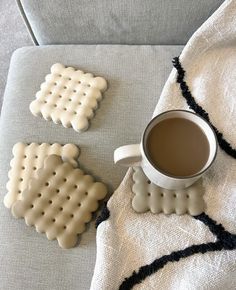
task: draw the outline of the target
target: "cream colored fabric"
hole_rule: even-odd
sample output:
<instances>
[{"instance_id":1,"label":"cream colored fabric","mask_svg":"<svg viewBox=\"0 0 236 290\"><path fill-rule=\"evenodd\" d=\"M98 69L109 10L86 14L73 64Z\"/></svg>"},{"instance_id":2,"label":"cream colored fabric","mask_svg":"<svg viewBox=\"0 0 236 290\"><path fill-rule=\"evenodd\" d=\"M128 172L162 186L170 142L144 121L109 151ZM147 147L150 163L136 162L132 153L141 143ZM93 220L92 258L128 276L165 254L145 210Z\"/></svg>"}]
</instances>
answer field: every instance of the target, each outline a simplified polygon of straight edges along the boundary
<instances>
[{"instance_id":1,"label":"cream colored fabric","mask_svg":"<svg viewBox=\"0 0 236 290\"><path fill-rule=\"evenodd\" d=\"M138 214L131 208L131 202L133 195L131 191L132 181L132 170L130 169L123 181L108 203L110 214L109 219L100 224L97 231L97 259L91 286L92 290L105 290L118 289L123 280L141 267L164 255L191 245L216 241L215 237L204 224L187 215L181 216L174 215L166 216L162 214L154 215L150 213ZM211 121L231 144L236 148L236 108L235 104L236 88L236 0L225 1L222 5L196 32L189 41L180 56L180 60L186 72L186 81L197 103L201 105L209 114ZM161 289L170 290L202 289L206 290L215 289L236 289L236 251L223 251L195 255L173 263L169 263L162 269L147 278L140 284L135 286L134 289ZM204 177L203 181L206 191L204 196L207 206L206 213L218 222L223 224L227 230L236 233L235 205L236 201L236 160L220 149L214 165ZM176 81L177 71L173 69L165 85L159 101L153 116L168 109L188 109L185 99L182 97L179 85Z\"/></svg>"}]
</instances>

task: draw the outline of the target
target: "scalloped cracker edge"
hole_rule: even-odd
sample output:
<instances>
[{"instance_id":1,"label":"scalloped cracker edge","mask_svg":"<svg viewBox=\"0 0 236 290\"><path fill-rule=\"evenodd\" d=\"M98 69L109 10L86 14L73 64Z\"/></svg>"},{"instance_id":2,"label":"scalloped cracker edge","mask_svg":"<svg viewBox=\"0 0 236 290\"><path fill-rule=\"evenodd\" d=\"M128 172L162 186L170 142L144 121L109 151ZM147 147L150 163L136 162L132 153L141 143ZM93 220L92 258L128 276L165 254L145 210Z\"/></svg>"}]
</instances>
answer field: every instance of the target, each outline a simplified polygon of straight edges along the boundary
<instances>
[{"instance_id":1,"label":"scalloped cracker edge","mask_svg":"<svg viewBox=\"0 0 236 290\"><path fill-rule=\"evenodd\" d=\"M143 213L149 211L155 214L162 213L166 214L170 214L175 213L179 215L185 214L189 214L195 216L200 214L204 211L205 207L205 203L203 197L205 191L202 182L202 178L189 187L182 190L170 190L164 189L151 182L146 176L141 168L142 167L134 167L133 179L134 183L132 187L132 191L134 194L132 201L132 206L135 211L139 213Z\"/></svg>"},{"instance_id":2,"label":"scalloped cracker edge","mask_svg":"<svg viewBox=\"0 0 236 290\"><path fill-rule=\"evenodd\" d=\"M57 239L60 247L65 248L70 248L75 246L77 242L77 235L85 231L85 224L91 220L92 216L92 212L96 211L99 205L98 201L104 198L107 193L107 188L102 182L95 182L91 175L85 175L81 169L75 168L69 163L64 161L57 155L51 155L45 159L44 167L38 170L35 178L30 181L28 186L22 195L22 200L15 202L12 207L12 213L15 218L24 218L28 226L35 226L37 232L41 233L45 233L49 240Z\"/></svg>"},{"instance_id":3,"label":"scalloped cracker edge","mask_svg":"<svg viewBox=\"0 0 236 290\"><path fill-rule=\"evenodd\" d=\"M57 143L52 144L44 143L40 144L34 143L26 144L19 142L14 145L12 150L13 154L13 158L10 162L11 169L8 173L9 180L6 186L8 191L4 198L4 204L7 208L11 208L12 204L17 200L21 200L22 192L27 188L29 179L36 176L36 170L42 167L44 160L48 155L55 154L61 156L65 160L69 161L73 166L77 166L77 159L80 153L79 149L76 145L72 144L61 145Z\"/></svg>"},{"instance_id":4,"label":"scalloped cracker edge","mask_svg":"<svg viewBox=\"0 0 236 290\"><path fill-rule=\"evenodd\" d=\"M57 63L51 66L51 73L45 77L45 82L41 84L40 90L36 94L36 100L32 101L29 108L31 112L34 116L41 116L46 120L51 120L56 124L62 124L65 128L73 127L74 131L81 132L87 130L89 126L89 120L93 118L94 112L98 107L98 103L102 98L102 94L107 88L107 81L101 77L95 77L90 73L85 73L72 67L66 67L59 63Z\"/></svg>"}]
</instances>

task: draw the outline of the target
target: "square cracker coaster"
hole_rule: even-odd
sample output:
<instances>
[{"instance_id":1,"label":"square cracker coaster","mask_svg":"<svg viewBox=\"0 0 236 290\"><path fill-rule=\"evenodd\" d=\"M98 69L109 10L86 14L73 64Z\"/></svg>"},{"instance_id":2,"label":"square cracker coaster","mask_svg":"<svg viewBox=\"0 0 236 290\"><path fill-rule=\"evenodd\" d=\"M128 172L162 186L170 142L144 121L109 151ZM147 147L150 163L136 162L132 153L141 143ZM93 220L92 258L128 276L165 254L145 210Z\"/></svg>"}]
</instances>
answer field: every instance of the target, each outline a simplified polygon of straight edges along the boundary
<instances>
[{"instance_id":1,"label":"square cracker coaster","mask_svg":"<svg viewBox=\"0 0 236 290\"><path fill-rule=\"evenodd\" d=\"M63 248L70 248L76 245L77 239L77 234L82 233L85 229L85 224L91 220L92 216L92 212L96 211L98 207L98 201L104 198L107 193L107 188L103 183L94 181L92 175L86 175L78 168L74 168L70 163L64 162L58 155L51 155L45 159L43 168L38 170L34 179L31 179L27 188L22 194L22 200L16 201L12 207L12 213L14 217L19 218L24 217L26 224L30 226L34 225L38 233L45 233L49 240L57 239L59 244Z\"/></svg>"},{"instance_id":2,"label":"square cracker coaster","mask_svg":"<svg viewBox=\"0 0 236 290\"><path fill-rule=\"evenodd\" d=\"M204 188L202 184L202 178L189 187L181 190L168 190L160 187L150 181L146 176L141 168L142 167L134 167L133 179L134 183L132 187L133 194L135 194L132 201L132 206L135 211L139 213L150 211L155 214L161 213L168 214L175 213L179 215L185 214L187 213L194 216L200 214L204 211L205 207L205 203L203 198L204 192Z\"/></svg>"},{"instance_id":3,"label":"square cracker coaster","mask_svg":"<svg viewBox=\"0 0 236 290\"><path fill-rule=\"evenodd\" d=\"M58 125L60 123L67 128L72 126L74 130L78 132L85 131L89 125L89 121L94 115L94 110L97 109L98 103L102 98L102 94L107 88L107 83L105 79L101 77L95 77L90 73L85 73L80 70L76 70L72 67L66 67L63 65L58 63L51 66L51 73L46 76L45 81L41 86L40 91L37 92L36 96L36 100L32 101L30 105L30 110L34 116L42 116L46 120L51 120Z\"/></svg>"},{"instance_id":4,"label":"square cracker coaster","mask_svg":"<svg viewBox=\"0 0 236 290\"><path fill-rule=\"evenodd\" d=\"M45 157L51 154L61 155L63 159L67 160L75 166L77 166L77 159L79 155L79 149L76 145L72 144L61 145L57 143L51 144L45 143L39 144L35 143L27 144L21 143L19 142L14 145L12 150L13 154L13 157L10 163L11 168L8 174L9 180L6 187L8 191L4 198L4 205L9 209L15 201L21 199L23 190L27 187L29 179L36 176L36 170L42 167Z\"/></svg>"}]
</instances>

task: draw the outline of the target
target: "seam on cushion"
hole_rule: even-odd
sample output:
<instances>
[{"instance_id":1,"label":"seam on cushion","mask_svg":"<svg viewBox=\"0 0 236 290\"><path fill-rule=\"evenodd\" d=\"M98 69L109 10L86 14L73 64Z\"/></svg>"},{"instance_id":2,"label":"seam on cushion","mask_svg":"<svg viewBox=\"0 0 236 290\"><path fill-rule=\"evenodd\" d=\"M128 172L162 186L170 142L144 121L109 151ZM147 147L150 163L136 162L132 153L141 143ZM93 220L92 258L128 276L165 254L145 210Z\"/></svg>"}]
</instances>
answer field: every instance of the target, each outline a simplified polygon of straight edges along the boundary
<instances>
[{"instance_id":1,"label":"seam on cushion","mask_svg":"<svg viewBox=\"0 0 236 290\"><path fill-rule=\"evenodd\" d=\"M21 0L16 0L17 5L19 9L21 15L27 28L30 35L35 45L39 45L38 41L37 40L35 35L34 34L33 30L25 13L23 6L21 2Z\"/></svg>"}]
</instances>

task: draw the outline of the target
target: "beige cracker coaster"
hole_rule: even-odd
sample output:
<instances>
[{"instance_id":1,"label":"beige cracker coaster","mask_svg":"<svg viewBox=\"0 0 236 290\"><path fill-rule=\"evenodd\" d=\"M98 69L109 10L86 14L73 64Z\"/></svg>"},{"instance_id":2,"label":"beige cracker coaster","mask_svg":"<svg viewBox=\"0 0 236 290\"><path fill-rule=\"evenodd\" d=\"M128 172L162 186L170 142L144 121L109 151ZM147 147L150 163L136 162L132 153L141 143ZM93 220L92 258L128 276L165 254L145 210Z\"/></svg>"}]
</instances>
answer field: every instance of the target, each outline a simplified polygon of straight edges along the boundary
<instances>
[{"instance_id":1,"label":"beige cracker coaster","mask_svg":"<svg viewBox=\"0 0 236 290\"><path fill-rule=\"evenodd\" d=\"M57 143L51 145L46 143L39 144L33 143L28 145L23 143L16 143L13 148L13 158L10 163L11 168L8 174L9 180L7 184L7 189L8 191L4 198L4 205L9 209L15 201L21 199L21 194L23 190L27 187L29 179L36 176L36 170L42 167L45 157L49 155L54 154L61 156L63 159L67 160L75 166L77 166L76 160L79 155L79 148L72 144L61 145Z\"/></svg>"},{"instance_id":2,"label":"beige cracker coaster","mask_svg":"<svg viewBox=\"0 0 236 290\"><path fill-rule=\"evenodd\" d=\"M77 239L77 234L82 233L85 229L85 223L88 223L92 217L91 213L97 210L98 206L98 200L102 199L106 196L107 192L106 186L102 183L94 181L91 175L84 175L83 171L77 168L73 168L71 164L67 162L63 162L59 156L51 155L45 159L43 168L38 170L35 178L30 180L28 187L23 193L21 201L16 201L12 207L12 215L18 218L24 217L26 224L30 226L34 225L38 233L45 233L49 240L57 239L59 244L63 248L70 248L76 245Z\"/></svg>"},{"instance_id":3,"label":"beige cracker coaster","mask_svg":"<svg viewBox=\"0 0 236 290\"><path fill-rule=\"evenodd\" d=\"M41 85L41 89L36 93L36 99L30 105L30 110L34 116L38 116L42 115L45 120L51 120L56 124L60 123L65 127L73 127L75 131L79 132L87 129L89 125L88 120L92 118L94 114L94 110L98 107L98 103L102 98L102 92L107 89L107 83L105 79L101 77L95 77L90 73L85 73L80 70L76 70L72 67L66 67L58 63L51 66L51 73L46 76L46 81Z\"/></svg>"},{"instance_id":4,"label":"beige cracker coaster","mask_svg":"<svg viewBox=\"0 0 236 290\"><path fill-rule=\"evenodd\" d=\"M175 213L179 215L187 213L194 216L200 214L204 211L205 205L203 197L204 190L201 179L188 188L181 190L170 190L164 189L150 182L140 167L134 167L133 179L134 183L132 189L132 190L135 195L132 201L132 206L135 211L139 213L145 212L149 210L153 213L161 213L168 214Z\"/></svg>"}]
</instances>

